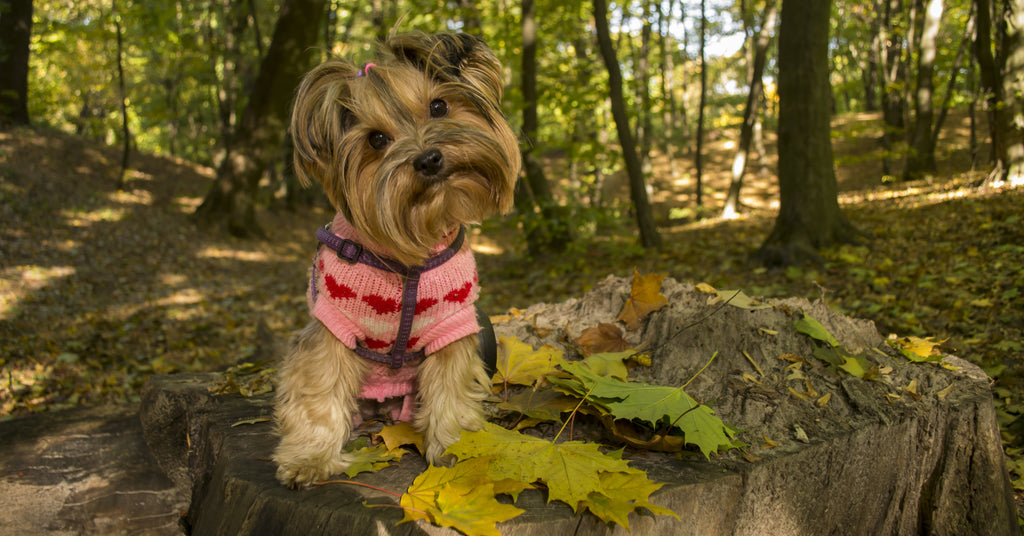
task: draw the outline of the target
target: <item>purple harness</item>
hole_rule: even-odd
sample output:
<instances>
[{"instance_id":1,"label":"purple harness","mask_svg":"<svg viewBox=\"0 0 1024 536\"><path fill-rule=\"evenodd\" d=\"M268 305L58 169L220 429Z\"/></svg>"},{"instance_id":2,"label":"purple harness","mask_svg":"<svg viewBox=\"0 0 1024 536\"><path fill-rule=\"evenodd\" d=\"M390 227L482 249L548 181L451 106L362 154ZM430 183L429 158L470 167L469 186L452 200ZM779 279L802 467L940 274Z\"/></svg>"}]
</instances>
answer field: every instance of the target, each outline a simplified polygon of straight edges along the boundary
<instances>
[{"instance_id":1,"label":"purple harness","mask_svg":"<svg viewBox=\"0 0 1024 536\"><path fill-rule=\"evenodd\" d=\"M361 244L349 239L343 239L331 232L327 226L318 229L316 235L318 241L336 253L340 259L350 264L361 263L377 269L401 275L404 279L401 306L400 324L395 342L389 354L380 354L357 344L354 350L360 356L373 361L386 364L393 369L401 368L405 363L424 356L425 348L411 353L405 351L412 331L420 274L441 266L453 257L461 248L464 241L464 227L460 226L458 234L451 244L447 248L436 255L427 259L422 266L409 267L391 259L383 258L364 250ZM317 299L316 278L316 263L314 261L310 283L313 301Z\"/></svg>"}]
</instances>

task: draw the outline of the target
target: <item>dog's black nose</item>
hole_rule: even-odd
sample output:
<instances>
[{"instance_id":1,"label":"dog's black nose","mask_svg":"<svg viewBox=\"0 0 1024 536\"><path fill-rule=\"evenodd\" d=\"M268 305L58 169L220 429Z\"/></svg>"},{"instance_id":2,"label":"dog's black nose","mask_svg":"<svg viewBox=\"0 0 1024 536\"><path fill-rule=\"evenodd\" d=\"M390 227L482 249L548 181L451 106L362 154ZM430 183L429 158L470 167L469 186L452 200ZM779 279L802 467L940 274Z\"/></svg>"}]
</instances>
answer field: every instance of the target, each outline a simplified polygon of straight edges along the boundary
<instances>
[{"instance_id":1,"label":"dog's black nose","mask_svg":"<svg viewBox=\"0 0 1024 536\"><path fill-rule=\"evenodd\" d=\"M417 156L413 162L413 166L416 171L425 176L431 177L437 174L443 168L443 155L440 150L434 148L426 151Z\"/></svg>"}]
</instances>

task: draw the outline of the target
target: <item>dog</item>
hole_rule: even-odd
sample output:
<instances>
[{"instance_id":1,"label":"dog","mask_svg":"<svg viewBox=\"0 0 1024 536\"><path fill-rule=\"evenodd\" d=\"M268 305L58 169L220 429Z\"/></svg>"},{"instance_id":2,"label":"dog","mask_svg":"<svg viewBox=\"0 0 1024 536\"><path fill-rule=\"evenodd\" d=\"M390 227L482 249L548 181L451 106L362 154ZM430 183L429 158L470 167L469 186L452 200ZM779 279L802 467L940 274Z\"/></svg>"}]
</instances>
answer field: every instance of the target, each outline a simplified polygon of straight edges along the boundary
<instances>
[{"instance_id":1,"label":"dog","mask_svg":"<svg viewBox=\"0 0 1024 536\"><path fill-rule=\"evenodd\" d=\"M426 460L435 466L452 462L443 453L466 430L480 430L484 421L482 402L489 394L489 379L479 354L474 303L479 292L475 261L465 239L465 225L511 210L521 163L519 144L501 110L504 77L497 57L481 40L466 34L395 34L379 45L373 60L362 65L330 58L307 74L296 92L290 128L294 141L293 165L301 182L319 181L337 213L332 222L317 232L318 244L307 294L312 320L295 338L280 368L274 418L280 441L273 454L279 482L298 489L343 471L352 462L342 449L361 420L386 410L394 420L410 421L423 434Z\"/></svg>"}]
</instances>

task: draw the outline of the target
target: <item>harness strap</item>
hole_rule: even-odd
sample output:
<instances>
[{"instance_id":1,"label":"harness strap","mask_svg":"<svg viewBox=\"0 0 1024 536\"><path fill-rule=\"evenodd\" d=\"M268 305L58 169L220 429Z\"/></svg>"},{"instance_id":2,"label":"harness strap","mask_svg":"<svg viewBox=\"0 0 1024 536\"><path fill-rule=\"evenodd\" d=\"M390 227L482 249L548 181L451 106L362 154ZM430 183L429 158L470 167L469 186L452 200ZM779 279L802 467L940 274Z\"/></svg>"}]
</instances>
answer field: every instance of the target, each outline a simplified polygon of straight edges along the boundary
<instances>
[{"instance_id":1,"label":"harness strap","mask_svg":"<svg viewBox=\"0 0 1024 536\"><path fill-rule=\"evenodd\" d=\"M401 368L405 363L424 356L425 349L410 353L405 351L411 334L416 306L419 280L422 273L439 267L452 258L461 248L465 238L465 228L460 226L458 234L449 246L436 255L429 258L420 266L409 267L392 259L381 257L374 253L365 250L358 242L337 236L326 226L318 229L316 234L318 241L336 253L340 259L350 264L360 263L402 276L404 280L402 293L400 322L394 345L389 355L378 353L357 344L354 350L361 357L386 364L393 369ZM316 279L317 264L314 260L311 278L311 287L313 302L317 300Z\"/></svg>"}]
</instances>

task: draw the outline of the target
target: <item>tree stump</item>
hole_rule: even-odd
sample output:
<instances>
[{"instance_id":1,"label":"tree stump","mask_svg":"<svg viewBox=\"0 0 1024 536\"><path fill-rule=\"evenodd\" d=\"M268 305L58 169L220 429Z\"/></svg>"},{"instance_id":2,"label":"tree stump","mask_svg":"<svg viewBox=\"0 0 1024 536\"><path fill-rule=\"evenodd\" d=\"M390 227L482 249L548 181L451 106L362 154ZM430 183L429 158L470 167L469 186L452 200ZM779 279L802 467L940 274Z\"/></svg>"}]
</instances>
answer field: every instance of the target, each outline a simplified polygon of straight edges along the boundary
<instances>
[{"instance_id":1,"label":"tree stump","mask_svg":"<svg viewBox=\"0 0 1024 536\"><path fill-rule=\"evenodd\" d=\"M179 518L188 505L187 496L179 493L157 466L143 437L136 405L86 408L36 414L0 422L0 495L3 507L0 511L0 535L100 535L141 534L155 536L180 534Z\"/></svg>"},{"instance_id":2,"label":"tree stump","mask_svg":"<svg viewBox=\"0 0 1024 536\"><path fill-rule=\"evenodd\" d=\"M632 534L710 535L933 534L1019 534L987 376L980 369L956 357L946 356L943 363L911 363L887 346L871 322L851 319L803 299L767 300L771 307L754 311L708 300L714 296L667 278L661 288L670 305L651 315L627 340L648 350L653 364L631 373L650 384L679 386L689 381L687 393L711 407L726 422L744 431L736 438L750 445L707 459L697 453L680 455L626 450L626 457L653 479L667 483L651 500L678 513L679 518L631 513ZM208 389L217 375L178 375L152 378L143 396L142 421L148 444L167 475L192 498L187 520L194 534L379 534L453 534L423 522L395 525L403 517L399 508L367 506L397 504L395 497L362 487L334 484L294 492L275 482L270 454L276 442L270 422L272 397L213 396ZM614 321L630 293L630 281L610 276L585 296L554 305L536 304L516 319L495 324L498 335L513 335L530 344L563 347L588 327ZM546 504L542 490L524 492L517 503L526 513L498 527L505 535L626 533L621 527L606 525L588 513L576 514L560 503ZM814 340L794 330L792 322L804 312L816 317L848 350L862 350L873 365L892 368L871 382L812 362ZM357 477L359 481L401 494L426 466L420 457L410 454L394 467ZM809 362L795 378L786 356L803 356Z\"/></svg>"}]
</instances>

